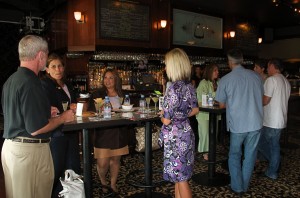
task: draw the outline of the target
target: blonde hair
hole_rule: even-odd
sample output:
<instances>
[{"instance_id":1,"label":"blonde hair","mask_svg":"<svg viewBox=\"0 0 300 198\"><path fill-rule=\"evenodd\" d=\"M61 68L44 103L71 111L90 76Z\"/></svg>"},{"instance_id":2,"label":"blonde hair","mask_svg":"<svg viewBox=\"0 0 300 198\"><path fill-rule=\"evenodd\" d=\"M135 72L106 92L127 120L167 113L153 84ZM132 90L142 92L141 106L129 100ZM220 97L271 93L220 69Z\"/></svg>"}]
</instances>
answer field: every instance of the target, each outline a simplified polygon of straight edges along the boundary
<instances>
[{"instance_id":1,"label":"blonde hair","mask_svg":"<svg viewBox=\"0 0 300 198\"><path fill-rule=\"evenodd\" d=\"M179 48L175 48L167 53L165 56L166 72L168 77L172 82L180 80L190 80L192 67L190 63L190 61L187 55L183 50Z\"/></svg>"},{"instance_id":2,"label":"blonde hair","mask_svg":"<svg viewBox=\"0 0 300 198\"><path fill-rule=\"evenodd\" d=\"M20 61L29 61L34 59L38 53L39 51L43 51L47 53L48 53L48 45L47 41L42 38L43 37L32 35L27 35L21 39L19 43L18 48L19 57Z\"/></svg>"}]
</instances>

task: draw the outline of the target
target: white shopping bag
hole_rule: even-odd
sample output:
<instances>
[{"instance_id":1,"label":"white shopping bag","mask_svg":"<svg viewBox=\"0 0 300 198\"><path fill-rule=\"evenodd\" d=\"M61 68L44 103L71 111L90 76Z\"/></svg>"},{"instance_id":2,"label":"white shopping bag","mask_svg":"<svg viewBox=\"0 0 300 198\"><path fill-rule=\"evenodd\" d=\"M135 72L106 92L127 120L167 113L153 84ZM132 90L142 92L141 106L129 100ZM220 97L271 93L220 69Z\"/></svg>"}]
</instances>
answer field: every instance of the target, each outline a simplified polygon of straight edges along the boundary
<instances>
[{"instance_id":1,"label":"white shopping bag","mask_svg":"<svg viewBox=\"0 0 300 198\"><path fill-rule=\"evenodd\" d=\"M63 190L59 193L59 197L70 198L85 198L84 181L83 183L82 177L74 172L73 170L69 169L65 171L65 176L64 181L61 177L60 180L60 181L63 187Z\"/></svg>"}]
</instances>

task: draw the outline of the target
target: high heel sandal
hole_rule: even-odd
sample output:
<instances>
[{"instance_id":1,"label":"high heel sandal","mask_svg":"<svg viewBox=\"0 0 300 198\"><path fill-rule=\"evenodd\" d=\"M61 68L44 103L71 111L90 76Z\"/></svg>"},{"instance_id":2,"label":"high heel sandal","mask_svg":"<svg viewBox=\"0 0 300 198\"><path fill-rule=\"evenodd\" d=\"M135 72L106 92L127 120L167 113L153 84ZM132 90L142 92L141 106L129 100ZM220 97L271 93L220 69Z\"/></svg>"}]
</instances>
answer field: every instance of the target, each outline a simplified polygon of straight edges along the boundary
<instances>
[{"instance_id":1,"label":"high heel sandal","mask_svg":"<svg viewBox=\"0 0 300 198\"><path fill-rule=\"evenodd\" d=\"M100 191L99 193L102 198L115 197L114 194L115 194L111 187L107 185L101 185Z\"/></svg>"}]
</instances>

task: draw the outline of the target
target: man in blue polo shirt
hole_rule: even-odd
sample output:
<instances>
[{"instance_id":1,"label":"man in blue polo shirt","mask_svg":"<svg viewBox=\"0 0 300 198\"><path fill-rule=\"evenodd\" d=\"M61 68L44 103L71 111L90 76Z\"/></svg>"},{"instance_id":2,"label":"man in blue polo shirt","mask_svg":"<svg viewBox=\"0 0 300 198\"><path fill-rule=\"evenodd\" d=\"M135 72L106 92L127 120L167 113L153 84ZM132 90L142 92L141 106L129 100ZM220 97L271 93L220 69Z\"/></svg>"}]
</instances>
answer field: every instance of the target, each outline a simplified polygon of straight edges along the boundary
<instances>
[{"instance_id":1,"label":"man in blue polo shirt","mask_svg":"<svg viewBox=\"0 0 300 198\"><path fill-rule=\"evenodd\" d=\"M262 102L263 94L263 83L261 77L253 71L246 69L241 65L243 61L243 53L238 49L232 49L227 54L229 67L230 67L232 71L221 79L216 94L216 100L220 103L220 107L226 108L227 129L230 133L230 145L229 158L228 162L231 180L231 189L239 195L247 191L255 163L257 152L257 147L260 137L260 131L262 127L263 113L263 106ZM244 144L244 153L242 153L242 147ZM241 165L242 154L244 157L243 161Z\"/></svg>"}]
</instances>

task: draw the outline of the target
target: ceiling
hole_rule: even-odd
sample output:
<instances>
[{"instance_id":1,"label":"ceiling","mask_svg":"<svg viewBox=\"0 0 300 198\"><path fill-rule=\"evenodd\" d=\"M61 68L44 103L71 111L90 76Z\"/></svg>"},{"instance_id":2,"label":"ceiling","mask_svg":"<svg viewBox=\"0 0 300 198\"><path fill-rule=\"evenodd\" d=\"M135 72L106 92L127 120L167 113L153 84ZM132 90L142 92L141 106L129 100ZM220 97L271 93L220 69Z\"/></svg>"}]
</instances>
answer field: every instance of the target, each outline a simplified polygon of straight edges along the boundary
<instances>
[{"instance_id":1,"label":"ceiling","mask_svg":"<svg viewBox=\"0 0 300 198\"><path fill-rule=\"evenodd\" d=\"M300 8L300 0L275 0L280 2L278 7L276 7L272 0L171 0L173 4L180 8L194 10L200 13L209 13L219 15L223 17L230 17L235 20L247 20L257 22L260 26L264 27L277 28L293 26L300 26L300 13L296 13L292 8ZM59 5L67 1L68 0L0 0L0 22L20 22L24 16L28 16L30 15L37 17L44 17ZM160 0L165 1L167 0Z\"/></svg>"}]
</instances>

